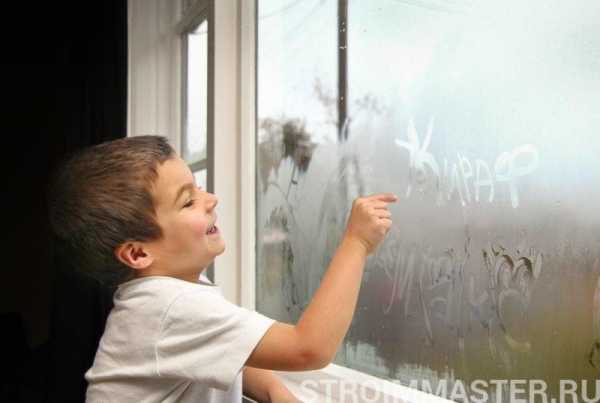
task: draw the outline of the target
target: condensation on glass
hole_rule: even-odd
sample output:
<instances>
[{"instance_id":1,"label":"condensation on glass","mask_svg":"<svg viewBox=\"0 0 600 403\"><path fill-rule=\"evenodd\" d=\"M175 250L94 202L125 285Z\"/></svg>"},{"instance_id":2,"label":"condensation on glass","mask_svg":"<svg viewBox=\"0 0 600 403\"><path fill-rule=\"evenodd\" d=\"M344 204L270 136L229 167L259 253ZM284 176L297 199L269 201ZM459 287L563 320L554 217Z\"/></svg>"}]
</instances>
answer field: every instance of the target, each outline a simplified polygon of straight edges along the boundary
<instances>
[{"instance_id":1,"label":"condensation on glass","mask_svg":"<svg viewBox=\"0 0 600 403\"><path fill-rule=\"evenodd\" d=\"M590 381L588 395L594 397L594 381L600 377L600 37L600 3L591 0L557 1L451 1L415 0L348 1L347 24L340 28L337 1L260 0L258 13L257 264L257 309L279 320L295 323L314 293L342 235L351 203L358 195L394 191L402 200L392 207L394 225L385 242L367 262L355 318L335 363L381 377L408 383L410 379L452 380L537 379L547 383L550 393L556 394L560 380ZM338 69L339 51L347 51L346 120L340 123ZM347 47L338 47L339 29L347 29Z\"/></svg>"}]
</instances>

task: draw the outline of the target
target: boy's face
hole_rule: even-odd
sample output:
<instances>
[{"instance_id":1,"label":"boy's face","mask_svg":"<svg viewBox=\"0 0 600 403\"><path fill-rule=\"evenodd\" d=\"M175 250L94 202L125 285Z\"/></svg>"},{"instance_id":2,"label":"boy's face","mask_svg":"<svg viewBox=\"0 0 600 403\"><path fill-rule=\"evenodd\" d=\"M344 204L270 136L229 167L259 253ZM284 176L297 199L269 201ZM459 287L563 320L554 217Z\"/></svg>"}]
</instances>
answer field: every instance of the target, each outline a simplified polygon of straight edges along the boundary
<instances>
[{"instance_id":1,"label":"boy's face","mask_svg":"<svg viewBox=\"0 0 600 403\"><path fill-rule=\"evenodd\" d=\"M157 168L158 176L153 193L157 215L157 220L163 232L163 238L157 241L150 242L148 246L153 256L152 272L181 278L196 281L200 272L214 261L216 256L220 255L225 250L225 244L219 230L215 225L217 218L215 207L217 203L216 196L196 187L194 176L184 161L177 157L167 160Z\"/></svg>"}]
</instances>

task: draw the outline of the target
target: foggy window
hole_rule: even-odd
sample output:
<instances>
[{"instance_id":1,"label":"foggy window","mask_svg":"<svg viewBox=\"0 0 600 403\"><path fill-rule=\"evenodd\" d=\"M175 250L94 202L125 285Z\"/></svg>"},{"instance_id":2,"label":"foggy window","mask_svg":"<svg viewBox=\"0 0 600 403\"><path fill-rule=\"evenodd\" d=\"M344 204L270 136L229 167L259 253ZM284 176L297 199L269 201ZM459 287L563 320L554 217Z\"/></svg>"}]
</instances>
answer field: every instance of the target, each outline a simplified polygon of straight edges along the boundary
<instances>
[{"instance_id":1,"label":"foggy window","mask_svg":"<svg viewBox=\"0 0 600 403\"><path fill-rule=\"evenodd\" d=\"M341 238L352 201L360 195L382 192L395 192L401 200L391 207L394 225L385 242L367 262L354 321L334 363L384 378L408 383L412 379L448 380L499 379L541 379L555 394L559 379L594 380L600 378L600 22L600 3L591 0L559 1L454 1L414 0L348 1L346 11L334 0L260 0L258 4L257 93L257 310L280 320L295 323L315 292Z\"/></svg>"}]
</instances>

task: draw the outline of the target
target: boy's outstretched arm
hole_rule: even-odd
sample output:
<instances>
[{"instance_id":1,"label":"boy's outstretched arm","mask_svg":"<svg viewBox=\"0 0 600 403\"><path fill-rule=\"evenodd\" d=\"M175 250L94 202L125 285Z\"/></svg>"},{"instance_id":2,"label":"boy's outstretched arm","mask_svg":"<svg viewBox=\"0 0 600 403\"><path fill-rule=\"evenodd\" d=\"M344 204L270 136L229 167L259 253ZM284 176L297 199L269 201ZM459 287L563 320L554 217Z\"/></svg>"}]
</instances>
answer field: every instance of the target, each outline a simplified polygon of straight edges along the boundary
<instances>
[{"instance_id":1,"label":"boy's outstretched arm","mask_svg":"<svg viewBox=\"0 0 600 403\"><path fill-rule=\"evenodd\" d=\"M268 370L260 369L249 367L244 367L243 378L243 390L244 394L259 402L284 403L298 403L300 402L285 386L277 376Z\"/></svg>"},{"instance_id":2,"label":"boy's outstretched arm","mask_svg":"<svg viewBox=\"0 0 600 403\"><path fill-rule=\"evenodd\" d=\"M295 326L278 322L273 324L251 354L246 364L253 367L287 371L317 369L328 365L333 359L349 327L354 313L362 278L366 257L373 252L385 236L391 226L391 214L387 208L388 204L397 200L396 196L389 194L377 194L369 197L359 198L354 201L344 236L313 298Z\"/></svg>"}]
</instances>

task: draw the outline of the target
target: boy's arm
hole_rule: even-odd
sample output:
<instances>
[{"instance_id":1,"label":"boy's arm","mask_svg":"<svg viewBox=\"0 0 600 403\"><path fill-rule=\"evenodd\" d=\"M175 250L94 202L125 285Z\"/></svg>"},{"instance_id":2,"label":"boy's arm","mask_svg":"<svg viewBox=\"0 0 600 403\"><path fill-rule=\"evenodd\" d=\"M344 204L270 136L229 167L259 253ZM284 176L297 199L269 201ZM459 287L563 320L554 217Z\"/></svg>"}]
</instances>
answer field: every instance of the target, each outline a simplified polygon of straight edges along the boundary
<instances>
[{"instance_id":1,"label":"boy's arm","mask_svg":"<svg viewBox=\"0 0 600 403\"><path fill-rule=\"evenodd\" d=\"M322 368L331 362L347 331L354 313L360 287L364 267L367 255L375 250L391 226L390 213L387 209L387 204L396 201L396 197L389 194L381 194L358 199L354 202L344 237L333 258L315 295L295 326L278 322L273 324L251 354L246 364L253 367L280 370L305 370Z\"/></svg>"},{"instance_id":2,"label":"boy's arm","mask_svg":"<svg viewBox=\"0 0 600 403\"><path fill-rule=\"evenodd\" d=\"M244 394L259 402L286 403L295 403L299 401L283 384L279 378L269 370L260 369L249 367L244 367L243 378L243 390Z\"/></svg>"}]
</instances>

